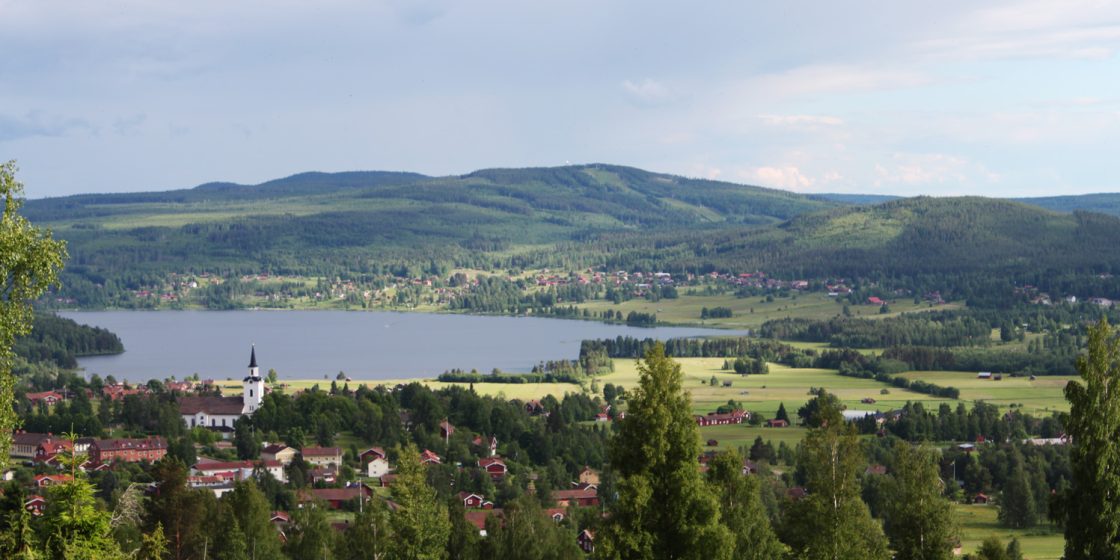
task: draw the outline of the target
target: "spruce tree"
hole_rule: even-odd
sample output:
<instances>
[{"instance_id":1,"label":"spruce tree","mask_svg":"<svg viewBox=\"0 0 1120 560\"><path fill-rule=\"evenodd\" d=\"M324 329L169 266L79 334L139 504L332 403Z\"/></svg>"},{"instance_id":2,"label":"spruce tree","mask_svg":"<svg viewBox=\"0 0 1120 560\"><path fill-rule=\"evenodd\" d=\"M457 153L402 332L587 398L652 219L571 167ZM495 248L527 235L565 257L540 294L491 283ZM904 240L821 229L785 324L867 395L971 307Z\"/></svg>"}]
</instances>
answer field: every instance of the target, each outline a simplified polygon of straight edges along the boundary
<instances>
[{"instance_id":1,"label":"spruce tree","mask_svg":"<svg viewBox=\"0 0 1120 560\"><path fill-rule=\"evenodd\" d=\"M1120 353L1120 343L1104 318L1097 325L1089 329L1086 354L1077 358L1077 367L1083 381L1072 381L1065 386L1065 395L1071 406L1066 428L1072 440L1070 455L1072 474L1072 485L1065 499L1067 518L1065 525L1065 555L1068 560L1114 560L1120 558L1120 440Z\"/></svg>"},{"instance_id":2,"label":"spruce tree","mask_svg":"<svg viewBox=\"0 0 1120 560\"><path fill-rule=\"evenodd\" d=\"M1035 500L1028 477L1021 463L1023 458L1019 457L1019 461L1014 467L1004 487L999 504L998 518L1001 524L1012 528L1021 529L1033 527L1038 522L1038 514L1036 508Z\"/></svg>"},{"instance_id":3,"label":"spruce tree","mask_svg":"<svg viewBox=\"0 0 1120 560\"><path fill-rule=\"evenodd\" d=\"M660 558L715 560L731 558L731 534L721 525L717 497L702 478L697 462L701 450L698 428L692 415L690 397L683 391L681 367L665 355L664 344L656 343L638 364L639 386L628 398L628 412L610 446L610 465L617 479L616 488L617 499L612 503L610 514L596 539L596 555L606 559L637 559Z\"/></svg>"},{"instance_id":4,"label":"spruce tree","mask_svg":"<svg viewBox=\"0 0 1120 560\"><path fill-rule=\"evenodd\" d=\"M269 502L254 480L251 479L237 483L232 492L223 499L229 503L231 511L244 535L247 549L251 557L260 558L274 558L280 555L280 542L277 538L277 532L271 521L271 510Z\"/></svg>"},{"instance_id":5,"label":"spruce tree","mask_svg":"<svg viewBox=\"0 0 1120 560\"><path fill-rule=\"evenodd\" d=\"M905 441L896 440L891 474L888 481L885 528L897 560L944 560L952 557L952 540L955 530L951 505L942 495L942 486L934 452L926 447L915 448Z\"/></svg>"},{"instance_id":6,"label":"spruce tree","mask_svg":"<svg viewBox=\"0 0 1120 560\"><path fill-rule=\"evenodd\" d=\"M804 470L808 495L787 505L782 530L783 541L792 547L795 558L810 560L887 560L890 556L882 527L871 516L868 507L861 499L859 477L864 457L854 426L844 421L835 397L822 391L807 407L813 414L805 420L812 426L803 442L798 463Z\"/></svg>"}]
</instances>

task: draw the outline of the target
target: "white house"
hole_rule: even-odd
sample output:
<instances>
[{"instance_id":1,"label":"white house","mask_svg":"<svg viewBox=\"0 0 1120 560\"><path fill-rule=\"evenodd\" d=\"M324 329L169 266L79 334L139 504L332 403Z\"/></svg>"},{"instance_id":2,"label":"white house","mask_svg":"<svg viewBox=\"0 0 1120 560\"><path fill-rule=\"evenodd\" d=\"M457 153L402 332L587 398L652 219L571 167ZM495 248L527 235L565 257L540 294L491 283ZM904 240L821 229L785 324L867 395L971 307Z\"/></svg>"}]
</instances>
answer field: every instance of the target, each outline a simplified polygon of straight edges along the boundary
<instances>
[{"instance_id":1,"label":"white house","mask_svg":"<svg viewBox=\"0 0 1120 560\"><path fill-rule=\"evenodd\" d=\"M264 393L264 381L259 374L254 347L251 351L251 357L249 365L249 375L243 379L243 393L241 397L184 396L178 398L181 416L187 426L191 428L199 426L221 431L232 431L234 422L243 416L252 414L262 405Z\"/></svg>"},{"instance_id":2,"label":"white house","mask_svg":"<svg viewBox=\"0 0 1120 560\"><path fill-rule=\"evenodd\" d=\"M379 478L383 475L388 473L390 469L386 454L382 448L378 447L374 447L361 454L361 459L366 462L367 476L374 478Z\"/></svg>"}]
</instances>

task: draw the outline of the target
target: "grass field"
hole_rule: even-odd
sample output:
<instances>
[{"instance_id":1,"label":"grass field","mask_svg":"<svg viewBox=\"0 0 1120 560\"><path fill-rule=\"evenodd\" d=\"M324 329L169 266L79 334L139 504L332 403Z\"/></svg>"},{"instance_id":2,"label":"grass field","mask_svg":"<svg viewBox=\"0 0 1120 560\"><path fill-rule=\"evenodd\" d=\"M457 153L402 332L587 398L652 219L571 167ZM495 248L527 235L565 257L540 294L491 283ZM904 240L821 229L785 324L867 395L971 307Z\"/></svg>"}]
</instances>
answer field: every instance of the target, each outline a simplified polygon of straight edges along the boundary
<instances>
[{"instance_id":1,"label":"grass field","mask_svg":"<svg viewBox=\"0 0 1120 560\"><path fill-rule=\"evenodd\" d=\"M975 372L909 372L901 375L912 380L919 379L942 385L947 385L959 388L961 392L960 399L967 403L982 400L999 406L1003 408L1013 404L1020 405L1025 412L1038 415L1046 415L1054 411L1069 411L1069 406L1064 397L1063 389L1068 382L1075 378L1070 376L1038 376L1034 382L1027 377L1016 377L1004 376L1002 380L978 379Z\"/></svg>"},{"instance_id":2,"label":"grass field","mask_svg":"<svg viewBox=\"0 0 1120 560\"><path fill-rule=\"evenodd\" d=\"M602 300L592 301L576 306L596 312L611 310L627 314L632 311L657 314L658 321L673 324L691 324L734 329L754 329L771 319L798 318L826 319L839 315L844 307L834 299L822 293L809 293L787 298L775 298L768 303L763 297L738 298L733 295L688 295L688 289L683 287L681 297L651 302L640 298L616 304ZM850 306L853 317L880 318L892 316L902 313L933 309L942 310L960 307L954 303L931 308L926 304L914 304L912 299L901 299L890 303L891 314L880 314L877 306ZM729 307L733 312L732 318L709 319L701 323L700 316L703 307Z\"/></svg>"},{"instance_id":3,"label":"grass field","mask_svg":"<svg viewBox=\"0 0 1120 560\"><path fill-rule=\"evenodd\" d=\"M1064 537L1060 529L1049 525L1041 525L1033 529L1025 530L1015 530L1000 526L997 521L998 507L993 505L966 505L954 504L954 512L959 523L963 549L963 553L974 553L982 541L989 536L997 536L1005 545L1014 537L1019 539L1025 559L1034 560L1057 560L1063 557Z\"/></svg>"}]
</instances>

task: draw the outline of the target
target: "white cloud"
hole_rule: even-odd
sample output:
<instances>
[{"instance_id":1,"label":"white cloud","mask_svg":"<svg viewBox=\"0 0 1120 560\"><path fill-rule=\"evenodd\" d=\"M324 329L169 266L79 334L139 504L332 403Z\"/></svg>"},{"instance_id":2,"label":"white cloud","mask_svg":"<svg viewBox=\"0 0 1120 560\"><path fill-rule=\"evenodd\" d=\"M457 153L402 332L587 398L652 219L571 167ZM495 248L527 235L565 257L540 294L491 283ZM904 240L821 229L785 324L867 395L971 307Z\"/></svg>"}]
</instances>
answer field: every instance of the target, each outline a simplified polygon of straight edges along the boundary
<instances>
[{"instance_id":1,"label":"white cloud","mask_svg":"<svg viewBox=\"0 0 1120 560\"><path fill-rule=\"evenodd\" d=\"M673 101L676 97L671 90L662 83L649 78L647 78L639 82L635 82L627 80L622 83L622 87L631 101L644 106L653 106L662 105Z\"/></svg>"},{"instance_id":2,"label":"white cloud","mask_svg":"<svg viewBox=\"0 0 1120 560\"><path fill-rule=\"evenodd\" d=\"M764 166L746 169L738 173L744 180L762 186L796 191L806 189L813 185L813 180L808 177L796 166L786 165L788 166Z\"/></svg>"},{"instance_id":3,"label":"white cloud","mask_svg":"<svg viewBox=\"0 0 1120 560\"><path fill-rule=\"evenodd\" d=\"M815 125L836 126L844 124L843 120L837 117L828 116L806 115L759 115L759 119L765 124L779 126Z\"/></svg>"}]
</instances>

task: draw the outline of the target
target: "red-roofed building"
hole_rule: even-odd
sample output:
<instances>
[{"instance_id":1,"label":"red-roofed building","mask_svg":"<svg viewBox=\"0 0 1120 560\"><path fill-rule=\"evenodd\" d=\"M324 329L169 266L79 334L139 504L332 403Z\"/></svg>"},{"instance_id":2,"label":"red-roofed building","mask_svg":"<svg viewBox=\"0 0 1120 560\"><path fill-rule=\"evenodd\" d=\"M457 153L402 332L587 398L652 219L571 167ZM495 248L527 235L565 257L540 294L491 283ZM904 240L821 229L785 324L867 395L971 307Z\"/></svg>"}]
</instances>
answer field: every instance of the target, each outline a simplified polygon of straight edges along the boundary
<instances>
[{"instance_id":1,"label":"red-roofed building","mask_svg":"<svg viewBox=\"0 0 1120 560\"><path fill-rule=\"evenodd\" d=\"M311 489L301 490L297 495L297 501L302 505L321 501L327 503L331 509L341 509L344 503L357 499L360 496L367 498L373 493L366 485L360 485L345 488L331 488Z\"/></svg>"},{"instance_id":2,"label":"red-roofed building","mask_svg":"<svg viewBox=\"0 0 1120 560\"><path fill-rule=\"evenodd\" d=\"M508 467L500 457L489 457L479 460L479 467L485 470L492 480L500 480L505 477L508 471Z\"/></svg>"},{"instance_id":3,"label":"red-roofed building","mask_svg":"<svg viewBox=\"0 0 1120 560\"><path fill-rule=\"evenodd\" d=\"M735 410L729 413L709 413L705 416L695 416L698 426L726 425L737 424L742 424L745 420L749 419L749 413L743 410Z\"/></svg>"},{"instance_id":4,"label":"red-roofed building","mask_svg":"<svg viewBox=\"0 0 1120 560\"><path fill-rule=\"evenodd\" d=\"M42 496L32 495L24 504L24 508L34 516L42 516L46 506L46 501Z\"/></svg>"},{"instance_id":5,"label":"red-roofed building","mask_svg":"<svg viewBox=\"0 0 1120 560\"><path fill-rule=\"evenodd\" d=\"M90 460L95 463L109 463L114 461L133 462L139 462L143 461L156 462L167 454L167 442L164 438L157 436L146 438L126 438L99 440L94 441L90 446L89 450Z\"/></svg>"},{"instance_id":6,"label":"red-roofed building","mask_svg":"<svg viewBox=\"0 0 1120 560\"><path fill-rule=\"evenodd\" d=\"M73 450L73 444L70 440L62 439L49 438L44 440L37 446L35 454L35 460L41 462L49 462L62 452L68 452Z\"/></svg>"},{"instance_id":7,"label":"red-roofed building","mask_svg":"<svg viewBox=\"0 0 1120 560\"><path fill-rule=\"evenodd\" d=\"M38 475L34 477L34 483L37 488L43 488L67 482L72 481L73 477L69 475Z\"/></svg>"},{"instance_id":8,"label":"red-roofed building","mask_svg":"<svg viewBox=\"0 0 1120 560\"><path fill-rule=\"evenodd\" d=\"M425 449L420 455L421 463L426 464L441 464L442 460L437 454L427 449Z\"/></svg>"},{"instance_id":9,"label":"red-roofed building","mask_svg":"<svg viewBox=\"0 0 1120 560\"><path fill-rule=\"evenodd\" d=\"M301 455L305 461L311 464L321 466L325 466L333 464L337 466L342 464L342 450L338 447L304 447L301 451Z\"/></svg>"},{"instance_id":10,"label":"red-roofed building","mask_svg":"<svg viewBox=\"0 0 1120 560\"><path fill-rule=\"evenodd\" d=\"M569 507L576 506L580 507L599 506L599 499L597 493L597 488L593 486L586 486L586 487L567 490L556 490L552 492L551 497L558 507Z\"/></svg>"},{"instance_id":11,"label":"red-roofed building","mask_svg":"<svg viewBox=\"0 0 1120 560\"><path fill-rule=\"evenodd\" d=\"M26 397L32 404L37 404L41 402L47 405L52 405L64 400L64 396L58 392L52 391L28 393L27 392Z\"/></svg>"},{"instance_id":12,"label":"red-roofed building","mask_svg":"<svg viewBox=\"0 0 1120 560\"><path fill-rule=\"evenodd\" d=\"M594 552L594 533L588 529L583 529L577 537L577 543L581 550L589 554Z\"/></svg>"},{"instance_id":13,"label":"red-roofed building","mask_svg":"<svg viewBox=\"0 0 1120 560\"><path fill-rule=\"evenodd\" d=\"M477 509L473 510L468 510L464 512L464 518L478 529L480 536L486 537L487 533L485 529L486 520L492 516L502 518L503 512L501 509Z\"/></svg>"}]
</instances>

